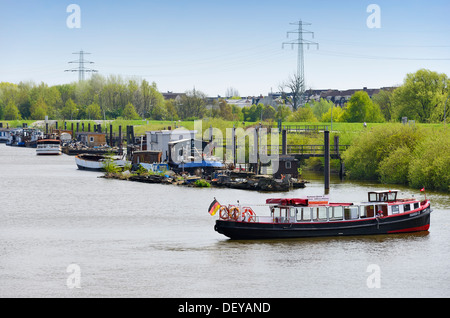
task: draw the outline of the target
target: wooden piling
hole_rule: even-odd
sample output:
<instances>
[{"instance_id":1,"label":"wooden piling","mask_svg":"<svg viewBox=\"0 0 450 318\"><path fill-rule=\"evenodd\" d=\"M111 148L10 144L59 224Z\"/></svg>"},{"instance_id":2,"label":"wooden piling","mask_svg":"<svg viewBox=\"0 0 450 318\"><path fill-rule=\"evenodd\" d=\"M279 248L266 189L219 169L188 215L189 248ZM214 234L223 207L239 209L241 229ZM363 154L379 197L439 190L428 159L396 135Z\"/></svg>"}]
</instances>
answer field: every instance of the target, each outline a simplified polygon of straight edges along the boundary
<instances>
[{"instance_id":1,"label":"wooden piling","mask_svg":"<svg viewBox=\"0 0 450 318\"><path fill-rule=\"evenodd\" d=\"M285 129L283 130L282 131L282 155L287 155L287 130Z\"/></svg>"},{"instance_id":2,"label":"wooden piling","mask_svg":"<svg viewBox=\"0 0 450 318\"><path fill-rule=\"evenodd\" d=\"M326 192L330 187L330 144L329 131L325 129L324 134L324 147L325 145L324 154L324 175L325 181L324 179L325 188Z\"/></svg>"},{"instance_id":3,"label":"wooden piling","mask_svg":"<svg viewBox=\"0 0 450 318\"><path fill-rule=\"evenodd\" d=\"M110 144L109 142L110 147L111 147L115 146L113 144L113 127L111 123L110 126Z\"/></svg>"}]
</instances>

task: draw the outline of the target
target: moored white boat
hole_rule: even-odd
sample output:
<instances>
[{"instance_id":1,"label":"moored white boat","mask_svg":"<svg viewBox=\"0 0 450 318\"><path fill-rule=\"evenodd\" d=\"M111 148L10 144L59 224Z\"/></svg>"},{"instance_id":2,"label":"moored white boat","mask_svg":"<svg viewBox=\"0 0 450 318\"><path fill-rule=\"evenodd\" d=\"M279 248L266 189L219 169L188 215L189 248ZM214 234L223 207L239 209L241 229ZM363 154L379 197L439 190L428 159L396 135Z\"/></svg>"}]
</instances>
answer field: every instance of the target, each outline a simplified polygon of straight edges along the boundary
<instances>
[{"instance_id":1,"label":"moored white boat","mask_svg":"<svg viewBox=\"0 0 450 318\"><path fill-rule=\"evenodd\" d=\"M101 155L89 154L80 154L75 156L75 161L79 170L84 170L99 171L103 171L105 164L108 160L112 160L112 162L119 167L123 167L129 162L125 160L119 159L112 159L106 156Z\"/></svg>"},{"instance_id":2,"label":"moored white boat","mask_svg":"<svg viewBox=\"0 0 450 318\"><path fill-rule=\"evenodd\" d=\"M61 155L62 153L61 145L61 141L56 139L43 139L37 141L37 145L36 152L37 155Z\"/></svg>"}]
</instances>

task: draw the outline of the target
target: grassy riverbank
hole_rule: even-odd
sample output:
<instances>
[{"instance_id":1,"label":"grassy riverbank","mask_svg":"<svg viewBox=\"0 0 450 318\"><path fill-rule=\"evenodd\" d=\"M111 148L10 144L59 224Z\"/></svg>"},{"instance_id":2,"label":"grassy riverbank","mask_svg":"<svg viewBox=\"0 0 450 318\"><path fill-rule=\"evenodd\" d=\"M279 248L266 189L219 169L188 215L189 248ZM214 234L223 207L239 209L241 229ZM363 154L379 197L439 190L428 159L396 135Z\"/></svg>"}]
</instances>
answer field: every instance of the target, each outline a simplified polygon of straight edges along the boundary
<instances>
[{"instance_id":1,"label":"grassy riverbank","mask_svg":"<svg viewBox=\"0 0 450 318\"><path fill-rule=\"evenodd\" d=\"M352 145L343 155L346 170L349 178L357 180L365 180L378 181L382 183L402 184L417 188L427 188L446 192L450 192L450 129L442 124L421 124L407 125L387 123L369 123L366 128L362 123L334 123L330 139L331 145L334 145L334 135L339 136L340 145ZM113 131L117 132L120 125L124 134L126 126L133 124L136 136L141 135L146 131L182 127L189 129L196 129L194 121L159 121L137 120L116 120L114 121L83 121L86 127L89 122L92 126L96 123L102 123L103 127L113 124ZM238 128L245 128L259 124L250 122L235 122L219 119L205 120L201 121L203 133L211 126L221 131L224 137L226 136L226 129L234 126ZM288 144L307 145L318 145L323 144L323 134L299 134L293 133L288 135ZM313 158L304 162L304 169L320 169L323 165L323 159ZM30 128L37 122L33 121L2 121L5 128L7 122L10 127L22 126L22 123L27 123ZM283 125L314 125L319 123L305 123L283 123ZM59 127L64 127L64 121L58 121ZM72 121L67 121L67 128L71 127ZM273 125L273 122L265 122L264 125ZM320 123L331 127L330 123Z\"/></svg>"}]
</instances>

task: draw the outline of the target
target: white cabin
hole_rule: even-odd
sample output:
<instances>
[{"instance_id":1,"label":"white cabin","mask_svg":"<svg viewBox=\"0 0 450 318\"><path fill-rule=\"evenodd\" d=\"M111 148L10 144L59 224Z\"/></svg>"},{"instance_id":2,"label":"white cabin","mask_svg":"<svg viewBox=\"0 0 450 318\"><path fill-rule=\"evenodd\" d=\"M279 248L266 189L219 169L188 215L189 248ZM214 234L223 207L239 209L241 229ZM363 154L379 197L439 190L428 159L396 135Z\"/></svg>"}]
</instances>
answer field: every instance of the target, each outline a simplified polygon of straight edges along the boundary
<instances>
[{"instance_id":1,"label":"white cabin","mask_svg":"<svg viewBox=\"0 0 450 318\"><path fill-rule=\"evenodd\" d=\"M192 130L176 129L174 130L168 130L148 131L146 132L147 140L147 150L156 151L161 151L162 155L161 159L163 163L168 160L169 156L169 143L175 141L186 139L193 139L198 130Z\"/></svg>"}]
</instances>

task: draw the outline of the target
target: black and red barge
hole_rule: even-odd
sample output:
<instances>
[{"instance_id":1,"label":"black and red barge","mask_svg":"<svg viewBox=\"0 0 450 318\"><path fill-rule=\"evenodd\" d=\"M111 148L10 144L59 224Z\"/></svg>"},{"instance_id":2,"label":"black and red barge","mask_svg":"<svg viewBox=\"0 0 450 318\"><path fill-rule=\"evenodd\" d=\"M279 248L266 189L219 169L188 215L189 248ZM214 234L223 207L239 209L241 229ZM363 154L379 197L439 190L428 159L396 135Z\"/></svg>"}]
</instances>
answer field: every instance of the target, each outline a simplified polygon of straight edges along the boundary
<instances>
[{"instance_id":1,"label":"black and red barge","mask_svg":"<svg viewBox=\"0 0 450 318\"><path fill-rule=\"evenodd\" d=\"M219 217L214 227L217 232L233 239L270 239L365 235L389 234L428 231L430 226L430 215L432 211L429 200L419 200L414 198L406 199L397 198L398 190L368 192L368 201L359 203L330 203L326 199L321 201L297 198L293 199L284 198L276 199L267 199L265 206L269 206L270 216L257 215L252 207L237 205L220 206Z\"/></svg>"}]
</instances>

